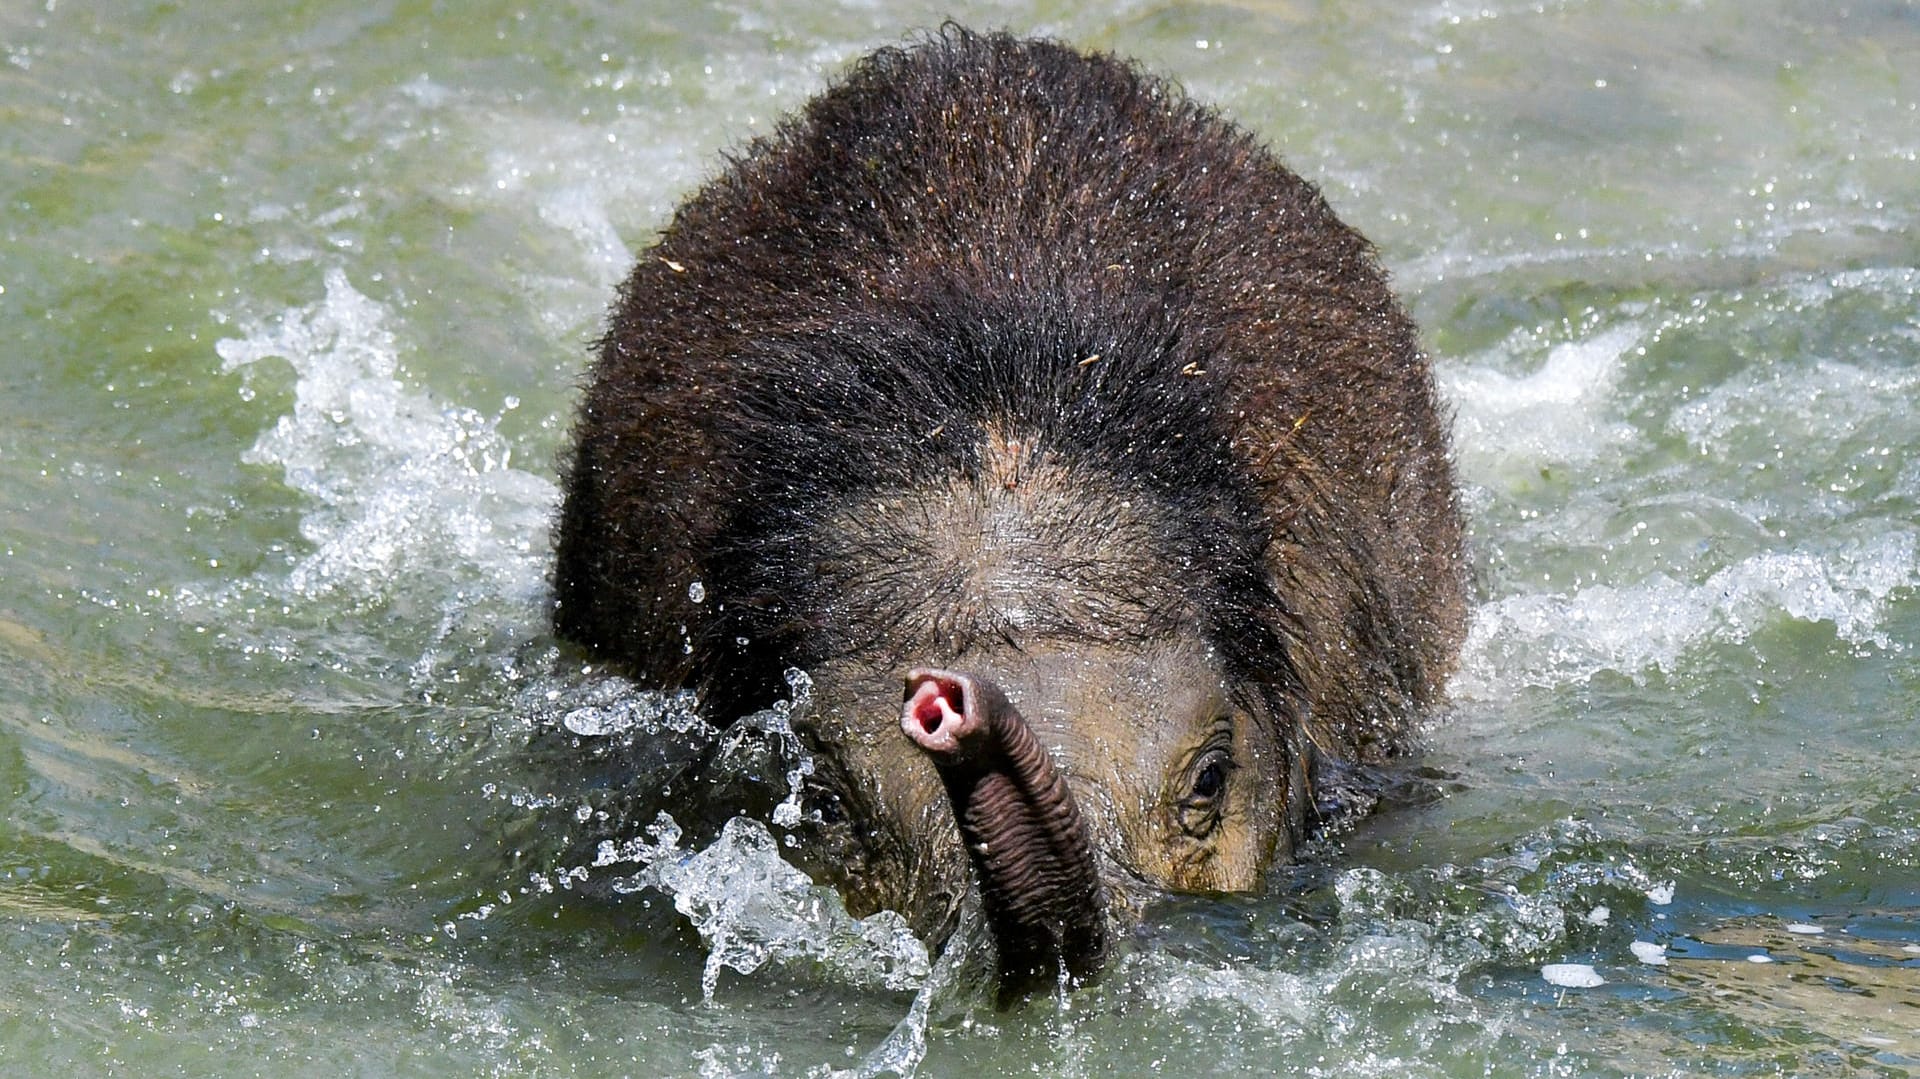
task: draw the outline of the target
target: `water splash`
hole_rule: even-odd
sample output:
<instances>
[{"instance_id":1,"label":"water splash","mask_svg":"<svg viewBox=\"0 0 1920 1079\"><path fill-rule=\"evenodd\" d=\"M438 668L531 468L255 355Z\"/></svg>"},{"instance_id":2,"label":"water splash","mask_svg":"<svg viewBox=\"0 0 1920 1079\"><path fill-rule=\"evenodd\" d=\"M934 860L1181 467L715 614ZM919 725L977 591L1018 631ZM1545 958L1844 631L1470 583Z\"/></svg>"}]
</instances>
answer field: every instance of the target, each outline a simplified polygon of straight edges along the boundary
<instances>
[{"instance_id":1,"label":"water splash","mask_svg":"<svg viewBox=\"0 0 1920 1079\"><path fill-rule=\"evenodd\" d=\"M690 693L664 693L645 690L617 675L592 676L590 671L581 680L569 682L557 678L538 681L524 689L516 702L515 713L535 728L561 730L585 738L614 738L686 736L696 745L709 745L719 734L698 714L696 698Z\"/></svg>"},{"instance_id":2,"label":"water splash","mask_svg":"<svg viewBox=\"0 0 1920 1079\"><path fill-rule=\"evenodd\" d=\"M837 980L863 988L912 991L924 983L931 969L927 950L896 912L884 911L860 920L850 917L835 891L818 885L780 857L776 841L764 823L738 816L728 822L716 842L697 851L680 848L681 829L663 813L642 837L622 843L604 842L593 864L596 869L631 866L632 871L614 883L614 890L625 895L651 888L672 896L676 909L689 920L709 948L701 985L706 999L713 999L723 968L750 975L769 962L816 964Z\"/></svg>"},{"instance_id":3,"label":"water splash","mask_svg":"<svg viewBox=\"0 0 1920 1079\"><path fill-rule=\"evenodd\" d=\"M773 804L767 820L733 815L710 844L686 844L683 828L669 812L659 812L647 826L600 840L590 863L537 878L533 891L576 886L592 875L616 896L651 891L666 895L699 933L708 950L702 980L703 996L713 1000L724 969L750 975L769 963L817 967L834 980L861 988L901 991L920 989L930 970L928 950L894 911L853 919L835 889L817 884L783 857L776 833L802 823L801 797L814 764L793 733L793 720L809 706L812 682L803 671L786 671L790 697L719 729L699 716L692 695L648 692L617 676L590 673L579 680L550 675L520 692L518 711L536 731L563 732L564 751L585 770L596 755L610 758L620 791L660 790L694 767L725 805ZM567 795L523 796L528 809L572 807L576 822L616 826L626 814L599 809L583 798L575 807Z\"/></svg>"},{"instance_id":4,"label":"water splash","mask_svg":"<svg viewBox=\"0 0 1920 1079\"><path fill-rule=\"evenodd\" d=\"M464 587L529 606L543 585L547 527L558 492L547 478L512 467L513 449L497 430L498 418L468 407L440 404L403 380L389 309L354 289L341 269L327 270L323 300L244 327L244 335L216 343L224 372L240 371L249 391L257 364L275 358L291 366L296 377L293 408L258 438L244 460L279 469L286 485L311 500L299 527L311 549L295 560L278 590L295 599L343 598L365 602L386 598L409 579L425 576L443 594Z\"/></svg>"}]
</instances>

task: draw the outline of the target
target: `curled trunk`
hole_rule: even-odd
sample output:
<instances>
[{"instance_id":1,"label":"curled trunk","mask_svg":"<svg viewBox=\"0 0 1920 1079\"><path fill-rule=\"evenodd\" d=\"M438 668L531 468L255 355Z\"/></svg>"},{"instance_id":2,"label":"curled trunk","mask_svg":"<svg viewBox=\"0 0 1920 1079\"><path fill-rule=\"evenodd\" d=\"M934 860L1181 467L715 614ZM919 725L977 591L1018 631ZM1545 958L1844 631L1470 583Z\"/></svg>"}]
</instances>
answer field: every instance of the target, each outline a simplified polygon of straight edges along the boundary
<instances>
[{"instance_id":1,"label":"curled trunk","mask_svg":"<svg viewBox=\"0 0 1920 1079\"><path fill-rule=\"evenodd\" d=\"M1027 723L997 687L983 678L937 670L916 670L908 674L902 732L932 760L950 798L954 817L974 869L998 955L1002 1004L1065 973L1077 983L1091 980L1103 964L1107 945L1104 902L1088 833L1070 789Z\"/></svg>"}]
</instances>

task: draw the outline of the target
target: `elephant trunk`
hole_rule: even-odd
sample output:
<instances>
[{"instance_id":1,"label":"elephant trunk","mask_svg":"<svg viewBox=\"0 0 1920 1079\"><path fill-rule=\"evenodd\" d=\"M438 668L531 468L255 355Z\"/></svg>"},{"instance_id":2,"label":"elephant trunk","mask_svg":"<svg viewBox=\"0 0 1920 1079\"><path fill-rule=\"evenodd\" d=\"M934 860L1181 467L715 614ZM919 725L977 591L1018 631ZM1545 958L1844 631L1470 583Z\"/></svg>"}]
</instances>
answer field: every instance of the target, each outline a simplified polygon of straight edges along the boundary
<instances>
[{"instance_id":1,"label":"elephant trunk","mask_svg":"<svg viewBox=\"0 0 1920 1079\"><path fill-rule=\"evenodd\" d=\"M1105 959L1107 936L1103 894L1086 826L1065 780L1020 713L994 684L984 678L940 670L916 669L908 674L901 729L931 759L947 791L959 832L974 869L1000 964L1000 1001L1003 1005L1065 973L1078 983L1093 979Z\"/></svg>"}]
</instances>

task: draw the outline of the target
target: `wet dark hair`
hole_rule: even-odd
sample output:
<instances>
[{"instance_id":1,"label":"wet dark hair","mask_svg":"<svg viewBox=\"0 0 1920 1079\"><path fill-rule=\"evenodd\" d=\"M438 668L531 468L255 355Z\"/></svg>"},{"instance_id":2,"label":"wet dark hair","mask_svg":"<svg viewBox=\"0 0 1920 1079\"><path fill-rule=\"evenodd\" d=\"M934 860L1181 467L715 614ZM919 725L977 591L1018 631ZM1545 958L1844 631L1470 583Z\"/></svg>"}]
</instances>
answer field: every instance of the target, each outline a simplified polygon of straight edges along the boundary
<instances>
[{"instance_id":1,"label":"wet dark hair","mask_svg":"<svg viewBox=\"0 0 1920 1079\"><path fill-rule=\"evenodd\" d=\"M845 559L882 559L897 533L859 537L880 495L983 481L992 432L1012 432L1086 492L1084 508L1042 520L1030 550L1043 559L1066 529L1097 526L1103 507L1127 503L1149 525L1143 545L1115 553L1106 589L1141 600L1142 633L1160 632L1155 589L1175 587L1232 680L1279 711L1306 707L1300 641L1313 640L1356 676L1322 679L1376 714L1361 742L1395 744L1400 706L1431 692L1457 638L1460 544L1449 465L1424 362L1365 240L1338 221L1318 193L1237 128L1163 82L1111 57L948 26L920 44L875 52L694 194L622 286L583 407L558 530L555 627L660 685L699 687L716 714L770 700L783 669L885 646L920 619L977 634L1007 631L913 607L928 583L904 580L898 609L849 606Z\"/></svg>"}]
</instances>

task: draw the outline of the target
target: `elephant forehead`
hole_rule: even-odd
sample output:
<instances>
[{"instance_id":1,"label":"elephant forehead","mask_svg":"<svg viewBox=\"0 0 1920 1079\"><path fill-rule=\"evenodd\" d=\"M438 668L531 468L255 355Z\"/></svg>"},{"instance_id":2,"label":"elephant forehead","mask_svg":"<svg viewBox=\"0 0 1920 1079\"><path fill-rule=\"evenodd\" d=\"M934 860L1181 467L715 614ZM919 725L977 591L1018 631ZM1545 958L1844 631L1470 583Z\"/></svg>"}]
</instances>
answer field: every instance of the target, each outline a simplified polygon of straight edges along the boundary
<instances>
[{"instance_id":1,"label":"elephant forehead","mask_svg":"<svg viewBox=\"0 0 1920 1079\"><path fill-rule=\"evenodd\" d=\"M1076 640L1114 643L1175 637L1198 621L1164 517L1151 496L1127 491L1097 471L1071 468L1017 449L987 454L981 471L918 487L874 492L839 510L814 530L814 568L821 595L830 597L832 622L871 627L902 651L953 654L982 641Z\"/></svg>"}]
</instances>

